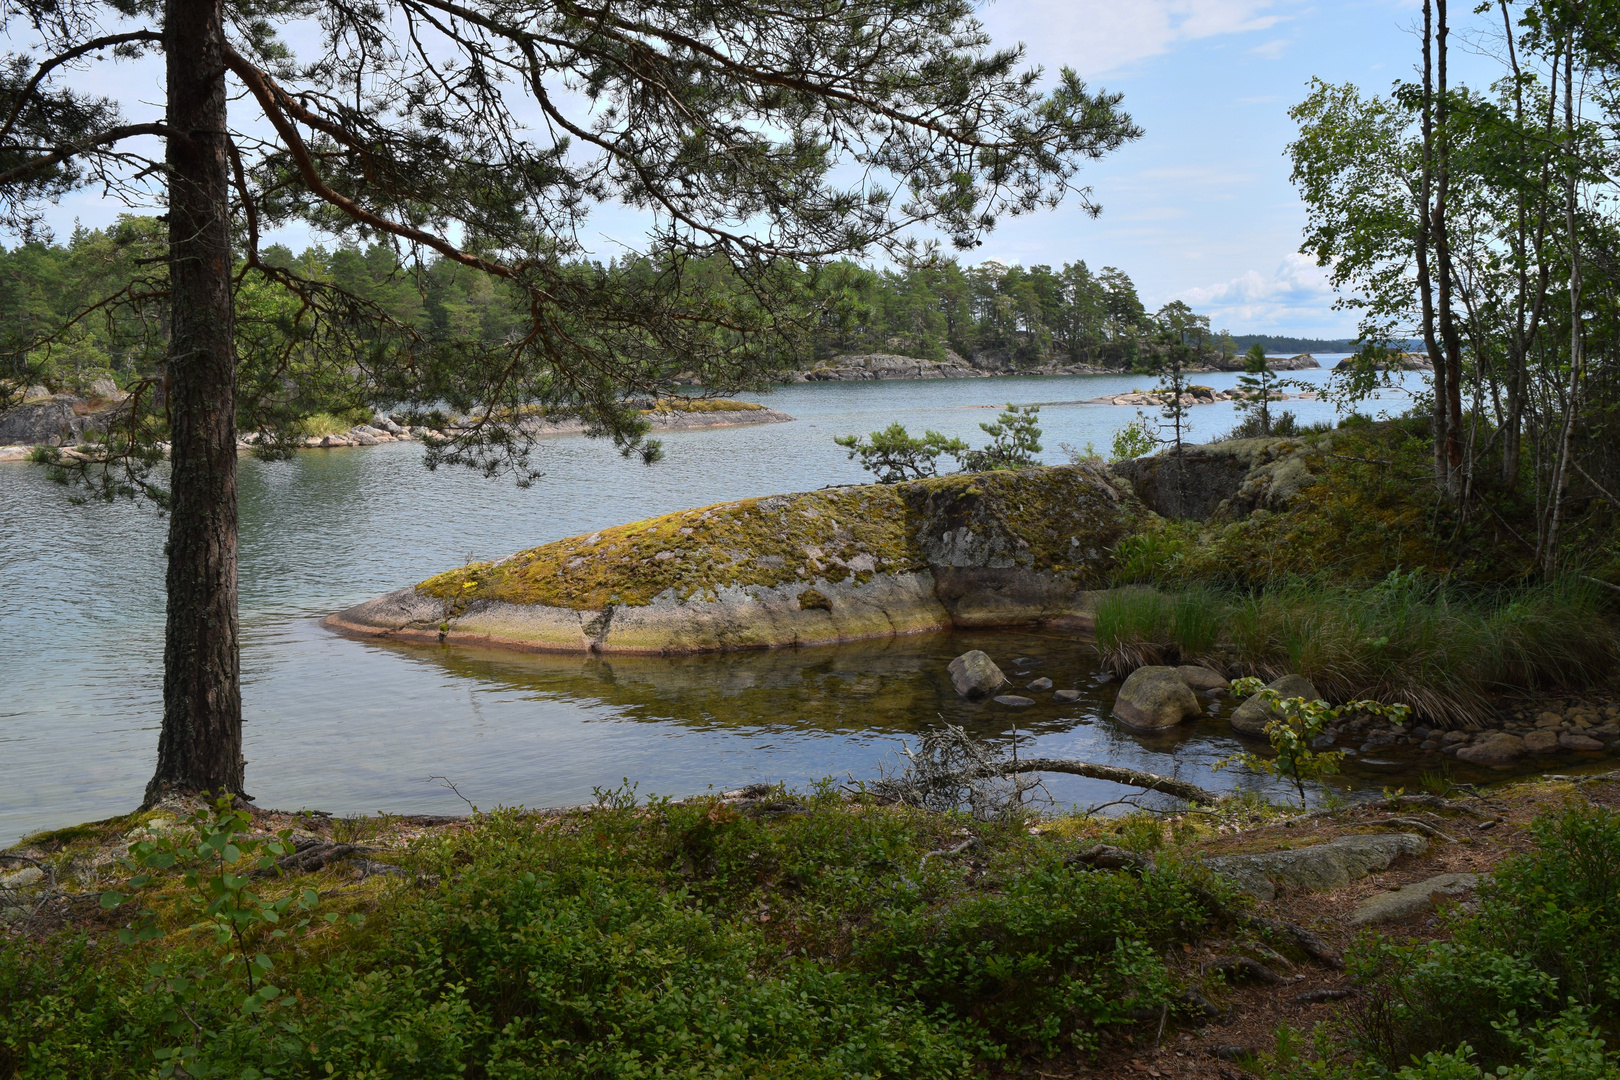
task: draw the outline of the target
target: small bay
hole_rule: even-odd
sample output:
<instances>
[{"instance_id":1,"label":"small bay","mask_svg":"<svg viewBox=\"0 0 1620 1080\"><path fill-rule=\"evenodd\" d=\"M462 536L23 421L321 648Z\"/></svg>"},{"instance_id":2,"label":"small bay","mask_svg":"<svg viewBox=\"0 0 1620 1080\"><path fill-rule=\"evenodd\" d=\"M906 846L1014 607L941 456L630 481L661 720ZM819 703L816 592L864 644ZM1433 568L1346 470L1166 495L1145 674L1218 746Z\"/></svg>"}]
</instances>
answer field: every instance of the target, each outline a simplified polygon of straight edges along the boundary
<instances>
[{"instance_id":1,"label":"small bay","mask_svg":"<svg viewBox=\"0 0 1620 1080\"><path fill-rule=\"evenodd\" d=\"M928 428L983 443L978 427L1004 403L1043 403L1044 460L1063 462L1063 444L1102 448L1136 410L1082 401L1152 385L1151 377L1123 375L793 385L754 398L797 417L793 423L672 433L664 437L667 459L651 468L623 460L608 444L573 435L548 438L539 452L548 475L528 491L461 471L425 471L416 444L302 452L286 463L242 459L240 599L248 789L263 806L349 811L459 812L465 806L433 776L447 777L479 806L574 804L629 777L645 793L677 795L760 780L866 777L912 733L943 720L1002 738L1019 729L1021 753L1109 760L1221 787L1261 782L1236 770L1210 775L1209 764L1236 748L1223 721L1206 722L1175 737L1131 738L1107 719L1110 685L1097 682L1092 652L1072 634L1045 631L945 634L811 650L662 659L601 659L369 644L343 639L318 627L323 615L470 560L496 557L550 540L681 508L866 479L831 439L902 422L916 434ZM0 840L130 810L152 771L161 706L164 517L142 504L77 505L36 466L0 465L0 572L6 652L0 677ZM1043 660L1028 676L1085 691L1080 701L1060 707L1043 694L1026 710L957 701L943 672L951 655L983 647L1012 673L1018 655ZM1049 785L1059 801L1089 804L1117 797L1120 788L1064 777ZM1217 436L1236 423L1231 405L1193 407L1191 441ZM1282 404L1304 423L1335 417L1329 403L1305 399ZM1411 399L1390 390L1363 411L1403 413ZM1388 776L1372 769L1351 774L1349 784L1378 787ZM1191 380L1226 390L1237 375L1209 373ZM1291 374L1320 385L1326 370Z\"/></svg>"}]
</instances>

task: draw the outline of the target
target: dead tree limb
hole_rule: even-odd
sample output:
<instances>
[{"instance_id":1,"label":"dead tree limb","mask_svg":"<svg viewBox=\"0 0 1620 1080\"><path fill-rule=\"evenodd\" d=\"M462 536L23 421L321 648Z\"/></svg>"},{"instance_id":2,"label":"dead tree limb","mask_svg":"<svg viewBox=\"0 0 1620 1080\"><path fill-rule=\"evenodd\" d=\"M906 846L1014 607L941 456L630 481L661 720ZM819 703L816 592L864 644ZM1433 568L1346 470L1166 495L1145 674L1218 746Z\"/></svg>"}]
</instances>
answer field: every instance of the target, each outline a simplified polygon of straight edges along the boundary
<instances>
[{"instance_id":1,"label":"dead tree limb","mask_svg":"<svg viewBox=\"0 0 1620 1080\"><path fill-rule=\"evenodd\" d=\"M1219 795L1186 781L1118 766L1069 759L1047 758L1028 758L979 767L962 774L963 779L976 779L1025 773L1058 773L1082 776L1157 791L1200 805L1215 805L1221 800Z\"/></svg>"}]
</instances>

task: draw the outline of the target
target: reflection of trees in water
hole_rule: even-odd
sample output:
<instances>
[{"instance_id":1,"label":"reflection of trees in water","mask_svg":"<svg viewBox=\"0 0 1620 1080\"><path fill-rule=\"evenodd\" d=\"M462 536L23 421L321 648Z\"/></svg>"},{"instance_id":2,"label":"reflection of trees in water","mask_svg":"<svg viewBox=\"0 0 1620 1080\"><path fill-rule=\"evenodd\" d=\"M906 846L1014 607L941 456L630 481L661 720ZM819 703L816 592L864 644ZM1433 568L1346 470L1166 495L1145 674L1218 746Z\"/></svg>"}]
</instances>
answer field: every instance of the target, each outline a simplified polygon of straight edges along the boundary
<instances>
[{"instance_id":1,"label":"reflection of trees in water","mask_svg":"<svg viewBox=\"0 0 1620 1080\"><path fill-rule=\"evenodd\" d=\"M1116 683L1097 685L1098 659L1090 643L1060 631L1006 631L929 634L811 648L744 651L678 657L520 653L505 650L367 642L363 644L493 690L614 710L613 719L714 731L780 733L784 735L910 738L945 724L959 725L993 745L1019 735L1021 748L1046 739L1048 756L1071 756L1179 777L1214 789L1276 794L1281 788L1244 770L1211 771L1211 764L1241 748L1223 717L1154 734L1128 733L1108 719ZM987 651L1013 680L1009 693L1038 676L1053 678L1056 687L1082 690L1081 700L1063 705L1050 701L1050 692L1028 692L1038 703L1023 709L958 698L945 671L950 659L974 647ZM1362 768L1352 759L1334 787L1376 790L1385 785L1416 784L1429 761L1414 761L1396 768ZM1063 801L1089 784L1056 777L1052 791ZM1019 677L1012 660L1030 656L1043 661Z\"/></svg>"},{"instance_id":2,"label":"reflection of trees in water","mask_svg":"<svg viewBox=\"0 0 1620 1080\"><path fill-rule=\"evenodd\" d=\"M1016 723L1025 733L1060 732L1105 714L1111 699L1091 684L1097 670L1093 647L1070 634L1051 632L1010 632L919 635L814 648L764 650L675 657L532 654L463 647L426 647L390 643L379 645L412 662L432 665L456 676L527 693L599 703L620 709L625 719L706 727L746 726L811 731L914 732L944 722L967 725L993 738ZM1044 692L1036 705L1016 711L990 701L964 702L952 689L945 667L956 654L979 647L999 659L1012 678L1014 657L1037 657L1043 662L1013 686L1042 675L1086 692L1081 701L1059 705Z\"/></svg>"}]
</instances>

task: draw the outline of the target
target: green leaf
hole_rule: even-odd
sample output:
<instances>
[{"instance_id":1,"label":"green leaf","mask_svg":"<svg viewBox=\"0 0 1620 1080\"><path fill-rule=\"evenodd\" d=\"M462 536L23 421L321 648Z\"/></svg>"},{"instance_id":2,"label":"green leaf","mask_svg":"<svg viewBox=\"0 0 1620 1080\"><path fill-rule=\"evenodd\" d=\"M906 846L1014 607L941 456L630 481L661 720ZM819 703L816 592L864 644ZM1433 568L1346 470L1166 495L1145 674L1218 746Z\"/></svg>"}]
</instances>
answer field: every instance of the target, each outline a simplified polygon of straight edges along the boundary
<instances>
[{"instance_id":1,"label":"green leaf","mask_svg":"<svg viewBox=\"0 0 1620 1080\"><path fill-rule=\"evenodd\" d=\"M109 910L118 906L128 899L128 895L113 891L102 892L100 899L100 906L104 909Z\"/></svg>"}]
</instances>

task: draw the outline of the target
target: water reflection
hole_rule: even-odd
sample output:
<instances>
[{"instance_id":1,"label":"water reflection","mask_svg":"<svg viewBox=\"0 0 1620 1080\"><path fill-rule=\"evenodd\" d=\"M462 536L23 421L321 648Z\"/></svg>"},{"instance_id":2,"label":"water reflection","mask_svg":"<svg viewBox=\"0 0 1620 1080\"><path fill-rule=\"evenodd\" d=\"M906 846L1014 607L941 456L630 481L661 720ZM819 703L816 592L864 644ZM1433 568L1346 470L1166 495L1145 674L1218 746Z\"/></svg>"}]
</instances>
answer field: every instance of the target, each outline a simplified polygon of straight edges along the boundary
<instances>
[{"instance_id":1,"label":"water reflection","mask_svg":"<svg viewBox=\"0 0 1620 1080\"><path fill-rule=\"evenodd\" d=\"M350 811L459 809L454 797L422 783L429 774L449 774L486 804L558 805L590 799L592 788L629 776L671 795L765 777L799 782L851 771L861 777L919 726L944 720L1007 739L1014 723L1039 753L1113 761L1219 784L1255 783L1232 771L1209 776L1208 765L1235 748L1219 720L1146 741L1123 734L1107 717L1110 688L1092 685L1093 661L1081 644L1061 635L936 635L815 650L660 660L590 660L372 645L339 638L317 627L323 615L474 558L496 558L535 544L689 506L865 479L831 437L902 423L983 442L977 426L1004 402L1081 402L1144 382L1129 375L790 386L765 399L798 419L792 424L668 433L666 461L650 469L622 461L607 444L572 436L547 440L540 454L549 475L527 492L455 471L426 472L414 444L307 453L274 464L243 459L240 486L245 747L250 789L269 805ZM37 467L0 465L0 590L7 652L0 665L0 839L129 810L152 772L161 702L164 519L147 507L71 504ZM1072 706L1042 702L1023 711L958 702L943 675L946 661L976 645L1002 660L1030 654L1046 661L1035 673L1087 692ZM1063 444L1105 446L1134 409L1067 403L1042 410L1046 461L1063 461ZM1237 418L1228 403L1194 408L1194 438L1226 431ZM1067 780L1053 784L1078 802L1100 801L1112 787ZM1333 416L1327 401L1289 402L1303 423ZM1198 376L1221 390L1235 385L1236 374ZM1409 399L1396 393L1370 408L1405 409ZM1326 371L1297 373L1319 383Z\"/></svg>"}]
</instances>

